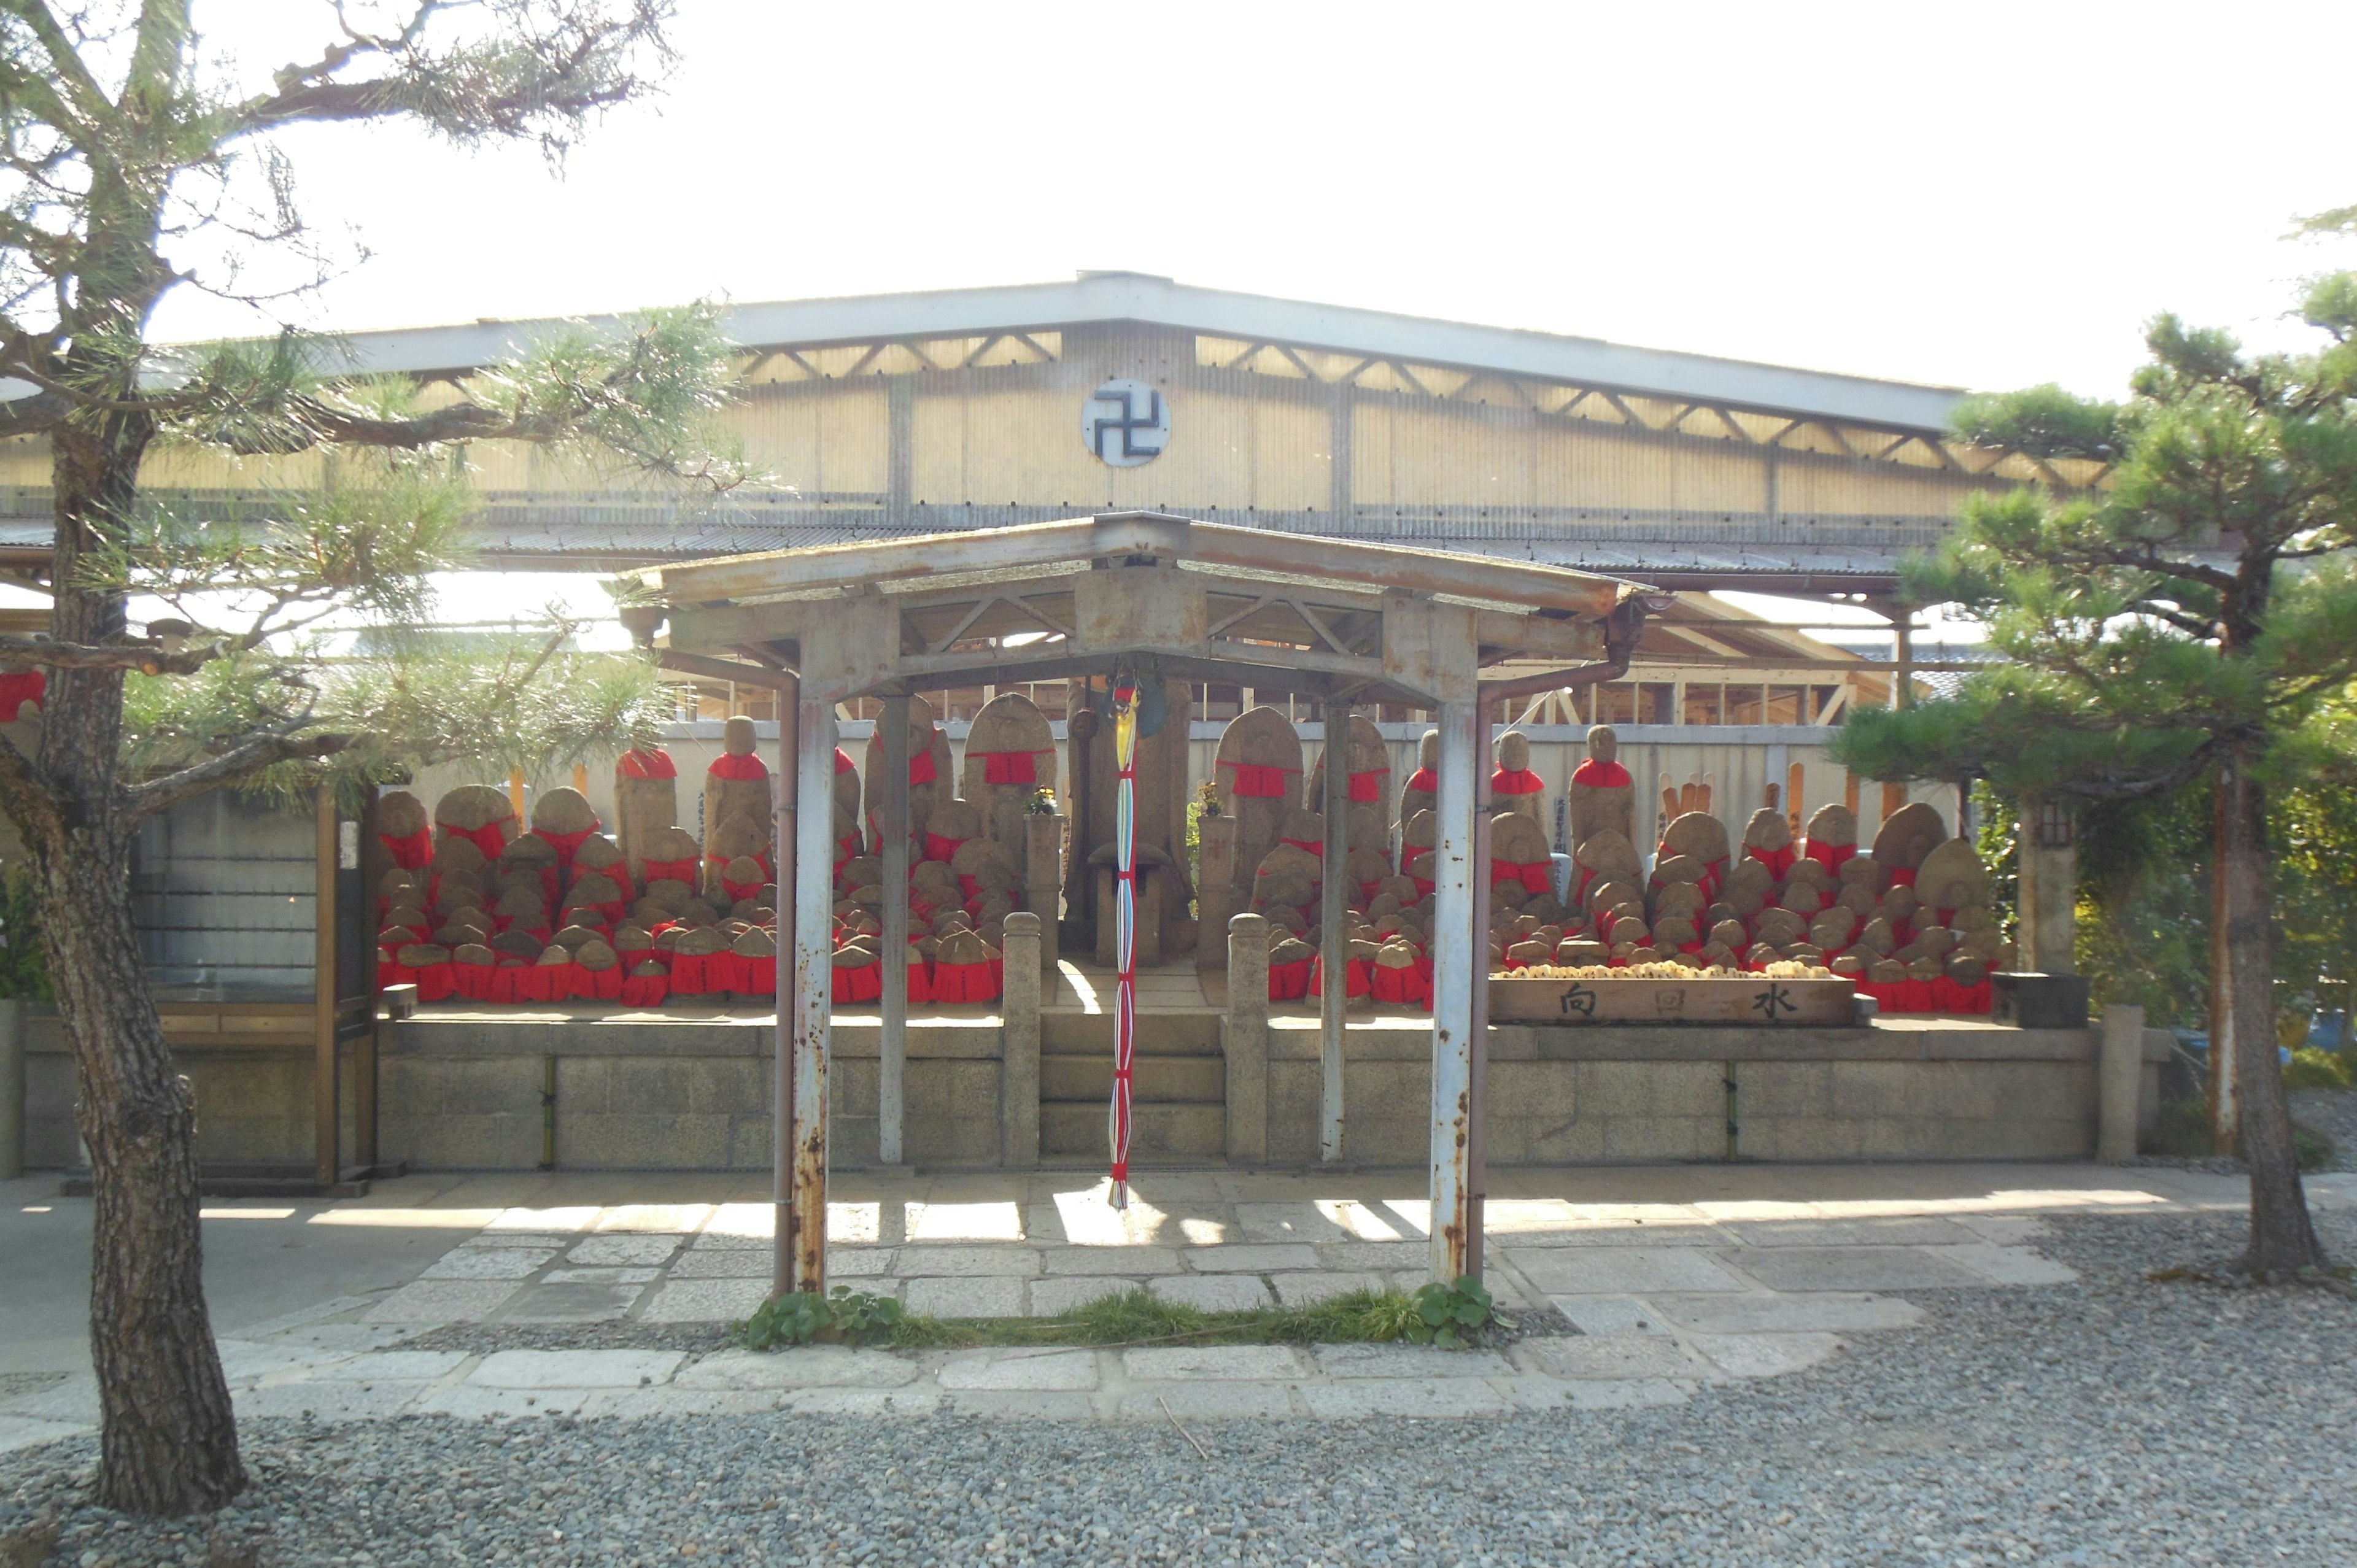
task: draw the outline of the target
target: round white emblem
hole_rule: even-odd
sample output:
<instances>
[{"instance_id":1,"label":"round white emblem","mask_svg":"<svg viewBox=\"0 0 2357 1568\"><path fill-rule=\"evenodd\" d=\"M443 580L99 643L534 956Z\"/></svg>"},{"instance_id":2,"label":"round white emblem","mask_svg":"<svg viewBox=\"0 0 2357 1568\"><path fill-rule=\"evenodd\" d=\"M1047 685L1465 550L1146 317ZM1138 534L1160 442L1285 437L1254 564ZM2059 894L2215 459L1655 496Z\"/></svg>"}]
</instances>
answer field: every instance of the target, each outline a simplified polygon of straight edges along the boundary
<instances>
[{"instance_id":1,"label":"round white emblem","mask_svg":"<svg viewBox=\"0 0 2357 1568\"><path fill-rule=\"evenodd\" d=\"M1140 467L1161 454L1169 438L1171 428L1169 403L1158 390L1136 380L1115 379L1100 385L1082 406L1081 432L1084 445L1103 462L1117 467Z\"/></svg>"}]
</instances>

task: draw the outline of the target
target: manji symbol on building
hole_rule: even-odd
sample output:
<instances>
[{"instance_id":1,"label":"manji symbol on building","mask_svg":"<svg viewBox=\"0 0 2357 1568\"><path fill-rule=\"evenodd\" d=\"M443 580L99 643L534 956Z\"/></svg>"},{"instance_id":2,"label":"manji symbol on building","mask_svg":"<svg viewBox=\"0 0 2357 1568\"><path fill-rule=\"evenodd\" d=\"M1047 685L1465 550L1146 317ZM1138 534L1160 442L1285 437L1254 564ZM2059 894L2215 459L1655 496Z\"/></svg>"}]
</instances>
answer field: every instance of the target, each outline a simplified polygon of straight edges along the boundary
<instances>
[{"instance_id":1,"label":"manji symbol on building","mask_svg":"<svg viewBox=\"0 0 2357 1568\"><path fill-rule=\"evenodd\" d=\"M1170 436L1169 407L1158 390L1135 380L1118 379L1105 381L1091 395L1082 411L1082 432L1084 443L1103 462L1118 467L1140 467L1161 454Z\"/></svg>"}]
</instances>

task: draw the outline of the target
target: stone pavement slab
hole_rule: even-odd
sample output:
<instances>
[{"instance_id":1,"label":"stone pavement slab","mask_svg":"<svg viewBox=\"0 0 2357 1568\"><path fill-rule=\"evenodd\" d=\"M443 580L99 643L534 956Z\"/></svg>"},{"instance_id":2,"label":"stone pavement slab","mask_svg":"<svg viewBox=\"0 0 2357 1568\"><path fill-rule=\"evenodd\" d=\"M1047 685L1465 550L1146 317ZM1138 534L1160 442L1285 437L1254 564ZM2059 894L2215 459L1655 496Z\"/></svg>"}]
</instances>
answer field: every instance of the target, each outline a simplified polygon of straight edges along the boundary
<instances>
[{"instance_id":1,"label":"stone pavement slab","mask_svg":"<svg viewBox=\"0 0 2357 1568\"><path fill-rule=\"evenodd\" d=\"M1018 1277L959 1277L915 1278L906 1281L900 1297L909 1313L947 1318L973 1318L1025 1316L1025 1282Z\"/></svg>"},{"instance_id":2,"label":"stone pavement slab","mask_svg":"<svg viewBox=\"0 0 2357 1568\"><path fill-rule=\"evenodd\" d=\"M1390 1282L1380 1274L1337 1272L1277 1273L1269 1277L1280 1303L1288 1307L1306 1306L1329 1298L1356 1291L1387 1288Z\"/></svg>"},{"instance_id":3,"label":"stone pavement slab","mask_svg":"<svg viewBox=\"0 0 2357 1568\"><path fill-rule=\"evenodd\" d=\"M940 1387L951 1391L1089 1391L1098 1387L1099 1376L1096 1352L1088 1349L1024 1350L986 1350L956 1354L942 1366L936 1377Z\"/></svg>"},{"instance_id":4,"label":"stone pavement slab","mask_svg":"<svg viewBox=\"0 0 2357 1568\"><path fill-rule=\"evenodd\" d=\"M1609 1380L1645 1378L1691 1378L1708 1375L1710 1369L1691 1357L1678 1340L1665 1335L1627 1334L1528 1339L1512 1348L1511 1359L1529 1370L1561 1379Z\"/></svg>"},{"instance_id":5,"label":"stone pavement slab","mask_svg":"<svg viewBox=\"0 0 2357 1568\"><path fill-rule=\"evenodd\" d=\"M494 1313L515 1294L515 1284L505 1281L420 1280L396 1289L364 1313L364 1322L423 1324L481 1321Z\"/></svg>"},{"instance_id":6,"label":"stone pavement slab","mask_svg":"<svg viewBox=\"0 0 2357 1568\"><path fill-rule=\"evenodd\" d=\"M1599 1295L1566 1295L1551 1297L1551 1304L1572 1322L1583 1336L1607 1336L1668 1333L1670 1329L1658 1312L1643 1300L1632 1297Z\"/></svg>"},{"instance_id":7,"label":"stone pavement slab","mask_svg":"<svg viewBox=\"0 0 2357 1568\"><path fill-rule=\"evenodd\" d=\"M1777 1376L1803 1369L1829 1359L1840 1349L1840 1340L1831 1333L1806 1332L1772 1334L1693 1334L1687 1342L1732 1375L1747 1378Z\"/></svg>"},{"instance_id":8,"label":"stone pavement slab","mask_svg":"<svg viewBox=\"0 0 2357 1568\"><path fill-rule=\"evenodd\" d=\"M1138 1275L1178 1273L1183 1271L1178 1248L1151 1245L1118 1246L1077 1245L1045 1249L1040 1255L1044 1273L1049 1276L1106 1274Z\"/></svg>"},{"instance_id":9,"label":"stone pavement slab","mask_svg":"<svg viewBox=\"0 0 2357 1568\"><path fill-rule=\"evenodd\" d=\"M1143 1287L1145 1280L1105 1276L1084 1276L1046 1279L1032 1282L1028 1290L1028 1312L1033 1317L1061 1317L1096 1300Z\"/></svg>"},{"instance_id":10,"label":"stone pavement slab","mask_svg":"<svg viewBox=\"0 0 2357 1568\"><path fill-rule=\"evenodd\" d=\"M269 1384L232 1392L232 1411L240 1420L274 1417L326 1422L381 1420L396 1415L435 1388L431 1382L386 1380L378 1382L306 1381Z\"/></svg>"},{"instance_id":11,"label":"stone pavement slab","mask_svg":"<svg viewBox=\"0 0 2357 1568\"><path fill-rule=\"evenodd\" d=\"M1270 1305L1270 1290L1258 1277L1248 1274L1161 1277L1150 1282L1149 1287L1157 1296L1209 1312L1257 1310Z\"/></svg>"},{"instance_id":12,"label":"stone pavement slab","mask_svg":"<svg viewBox=\"0 0 2357 1568\"><path fill-rule=\"evenodd\" d=\"M2078 1279L2077 1272L2025 1246L1976 1242L1942 1248L1941 1256L2005 1285L2046 1285L2072 1283Z\"/></svg>"},{"instance_id":13,"label":"stone pavement slab","mask_svg":"<svg viewBox=\"0 0 2357 1568\"><path fill-rule=\"evenodd\" d=\"M1784 1292L1846 1291L1885 1291L1921 1287L1967 1286L1987 1283L1986 1278L1962 1264L1940 1256L1938 1250L1920 1247L1793 1247L1753 1250L1720 1256L1768 1288Z\"/></svg>"},{"instance_id":14,"label":"stone pavement slab","mask_svg":"<svg viewBox=\"0 0 2357 1568\"><path fill-rule=\"evenodd\" d=\"M1188 1249L1181 1256L1188 1268L1198 1273L1265 1273L1280 1271L1315 1270L1321 1264L1317 1251L1306 1244L1266 1244L1239 1243Z\"/></svg>"},{"instance_id":15,"label":"stone pavement slab","mask_svg":"<svg viewBox=\"0 0 2357 1568\"><path fill-rule=\"evenodd\" d=\"M1150 1423L1174 1418L1199 1421L1287 1417L1297 1412L1291 1390L1282 1382L1220 1381L1175 1384L1166 1389L1124 1395L1117 1408L1120 1420Z\"/></svg>"},{"instance_id":16,"label":"stone pavement slab","mask_svg":"<svg viewBox=\"0 0 2357 1568\"><path fill-rule=\"evenodd\" d=\"M591 1237L572 1247L566 1254L567 1262L583 1265L653 1265L667 1262L684 1240L682 1236L662 1234L601 1233Z\"/></svg>"},{"instance_id":17,"label":"stone pavement slab","mask_svg":"<svg viewBox=\"0 0 2357 1568\"><path fill-rule=\"evenodd\" d=\"M1035 1249L1017 1246L956 1246L927 1245L898 1248L889 1272L901 1277L952 1276L1029 1278L1041 1273L1039 1252Z\"/></svg>"},{"instance_id":18,"label":"stone pavement slab","mask_svg":"<svg viewBox=\"0 0 2357 1568\"><path fill-rule=\"evenodd\" d=\"M583 1349L579 1350L508 1350L489 1355L464 1380L468 1384L483 1388L530 1389L631 1387L668 1381L685 1356L676 1351Z\"/></svg>"},{"instance_id":19,"label":"stone pavement slab","mask_svg":"<svg viewBox=\"0 0 2357 1568\"><path fill-rule=\"evenodd\" d=\"M1303 1375L1308 1369L1298 1351L1284 1346L1227 1346L1220 1347L1166 1347L1132 1348L1122 1352L1122 1369L1128 1378L1156 1380L1280 1380Z\"/></svg>"},{"instance_id":20,"label":"stone pavement slab","mask_svg":"<svg viewBox=\"0 0 2357 1568\"><path fill-rule=\"evenodd\" d=\"M734 1348L705 1356L679 1371L672 1381L683 1389L749 1391L824 1387L890 1388L909 1384L920 1374L917 1362L888 1352L832 1346L811 1346L762 1353Z\"/></svg>"},{"instance_id":21,"label":"stone pavement slab","mask_svg":"<svg viewBox=\"0 0 2357 1568\"><path fill-rule=\"evenodd\" d=\"M323 1368L317 1376L332 1380L433 1381L449 1375L468 1359L464 1352L388 1350L366 1354Z\"/></svg>"},{"instance_id":22,"label":"stone pavement slab","mask_svg":"<svg viewBox=\"0 0 2357 1568\"><path fill-rule=\"evenodd\" d=\"M1434 1347L1390 1343L1355 1343L1317 1346L1314 1351L1316 1361L1326 1376L1340 1379L1458 1379L1512 1375L1514 1370L1499 1353L1490 1350L1450 1350Z\"/></svg>"},{"instance_id":23,"label":"stone pavement slab","mask_svg":"<svg viewBox=\"0 0 2357 1568\"><path fill-rule=\"evenodd\" d=\"M646 1287L635 1284L537 1283L528 1284L515 1294L500 1316L506 1323L583 1323L613 1321L623 1317Z\"/></svg>"},{"instance_id":24,"label":"stone pavement slab","mask_svg":"<svg viewBox=\"0 0 2357 1568\"><path fill-rule=\"evenodd\" d=\"M1672 1298L1654 1303L1657 1310L1675 1328L1708 1333L1839 1332L1911 1328L1922 1323L1922 1311L1902 1298L1845 1293L1822 1293L1810 1294Z\"/></svg>"},{"instance_id":25,"label":"stone pavement slab","mask_svg":"<svg viewBox=\"0 0 2357 1568\"><path fill-rule=\"evenodd\" d=\"M528 1278L554 1259L554 1250L537 1248L473 1248L457 1247L427 1267L419 1278L433 1281L496 1280L518 1280Z\"/></svg>"},{"instance_id":26,"label":"stone pavement slab","mask_svg":"<svg viewBox=\"0 0 2357 1568\"><path fill-rule=\"evenodd\" d=\"M1607 1294L1742 1291L1747 1287L1702 1251L1684 1249L1592 1248L1527 1251L1509 1248L1506 1256L1533 1284L1548 1294Z\"/></svg>"},{"instance_id":27,"label":"stone pavement slab","mask_svg":"<svg viewBox=\"0 0 2357 1568\"><path fill-rule=\"evenodd\" d=\"M673 1279L661 1286L638 1312L639 1320L651 1323L732 1322L748 1318L767 1298L770 1283L765 1270L761 1278Z\"/></svg>"},{"instance_id":28,"label":"stone pavement slab","mask_svg":"<svg viewBox=\"0 0 2357 1568\"><path fill-rule=\"evenodd\" d=\"M722 1278L753 1278L768 1281L773 1271L773 1259L768 1251L717 1250L705 1251L693 1250L678 1257L667 1269L672 1279ZM842 1271L830 1268L830 1273L840 1275Z\"/></svg>"}]
</instances>

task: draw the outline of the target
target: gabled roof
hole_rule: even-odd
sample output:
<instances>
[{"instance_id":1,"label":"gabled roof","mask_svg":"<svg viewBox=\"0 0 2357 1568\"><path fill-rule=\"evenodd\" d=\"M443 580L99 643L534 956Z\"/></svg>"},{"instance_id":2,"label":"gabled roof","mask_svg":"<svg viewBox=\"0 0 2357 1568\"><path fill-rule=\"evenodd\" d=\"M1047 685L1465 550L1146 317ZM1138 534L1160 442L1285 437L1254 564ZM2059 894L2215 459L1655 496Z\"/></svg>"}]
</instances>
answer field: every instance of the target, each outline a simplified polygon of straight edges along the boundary
<instances>
[{"instance_id":1,"label":"gabled roof","mask_svg":"<svg viewBox=\"0 0 2357 1568\"><path fill-rule=\"evenodd\" d=\"M1097 672L1142 661L1174 677L1426 703L1460 687L1469 700L1480 668L1518 660L1562 669L1594 666L1633 639L1652 596L1641 585L1562 568L1215 524L1157 513L1122 512L1039 524L782 551L649 568L640 574L654 603L624 607L624 620L643 641L669 625L659 653L673 669L759 681L761 668L791 667L835 701L909 682L1002 682Z\"/></svg>"},{"instance_id":2,"label":"gabled roof","mask_svg":"<svg viewBox=\"0 0 2357 1568\"><path fill-rule=\"evenodd\" d=\"M739 305L724 311L725 331L750 349L961 336L1132 322L1347 353L1364 353L1803 417L1837 419L1899 430L1943 431L1960 390L1804 370L1527 330L1455 322L1184 285L1168 278L1129 272L1087 272L1068 282ZM560 322L521 320L357 333L343 337L355 369L375 371L449 371L471 369L515 353Z\"/></svg>"}]
</instances>

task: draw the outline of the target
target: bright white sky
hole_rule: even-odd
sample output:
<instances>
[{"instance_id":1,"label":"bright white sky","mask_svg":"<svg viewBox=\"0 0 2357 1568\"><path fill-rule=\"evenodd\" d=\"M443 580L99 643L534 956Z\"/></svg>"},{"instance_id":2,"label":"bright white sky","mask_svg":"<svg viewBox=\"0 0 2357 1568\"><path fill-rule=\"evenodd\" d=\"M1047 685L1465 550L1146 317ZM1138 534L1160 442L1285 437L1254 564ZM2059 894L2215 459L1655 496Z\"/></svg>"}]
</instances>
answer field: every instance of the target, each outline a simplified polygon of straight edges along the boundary
<instances>
[{"instance_id":1,"label":"bright white sky","mask_svg":"<svg viewBox=\"0 0 2357 1568\"><path fill-rule=\"evenodd\" d=\"M306 209L319 227L351 226L374 258L293 314L339 329L635 307L710 295L747 301L1059 279L1080 268L1136 268L1187 283L1937 383L2001 388L2055 379L2083 392L2115 392L2137 355L2140 322L2160 307L2273 339L2298 278L2338 257L2279 240L2296 214L2357 201L2347 114L2357 6L2336 3L1867 5L1365 4L810 4L801 0L680 0L682 67L663 99L612 115L554 179L529 149L466 155L409 134L330 126L290 140ZM318 0L199 0L199 26L249 70L317 54L329 8ZM184 290L160 325L173 338L249 328L251 322Z\"/></svg>"},{"instance_id":2,"label":"bright white sky","mask_svg":"<svg viewBox=\"0 0 2357 1568\"><path fill-rule=\"evenodd\" d=\"M615 113L554 178L531 149L464 154L412 134L328 126L287 141L314 226L351 232L373 256L285 315L330 330L608 310L708 295L747 301L1060 279L1082 268L1136 268L1192 284L1935 383L2001 388L2054 380L2083 392L2115 393L2138 356L2141 322L2164 306L2267 344L2298 340L2282 316L2303 275L2352 256L2280 239L2297 214L2357 201L2347 117L2357 5L2321 3L1722 5L1248 4L816 5L779 0L680 0L680 70L662 100ZM319 52L329 8L319 0L199 0L199 26L249 73ZM253 330L252 316L183 289L157 324L168 338Z\"/></svg>"}]
</instances>

